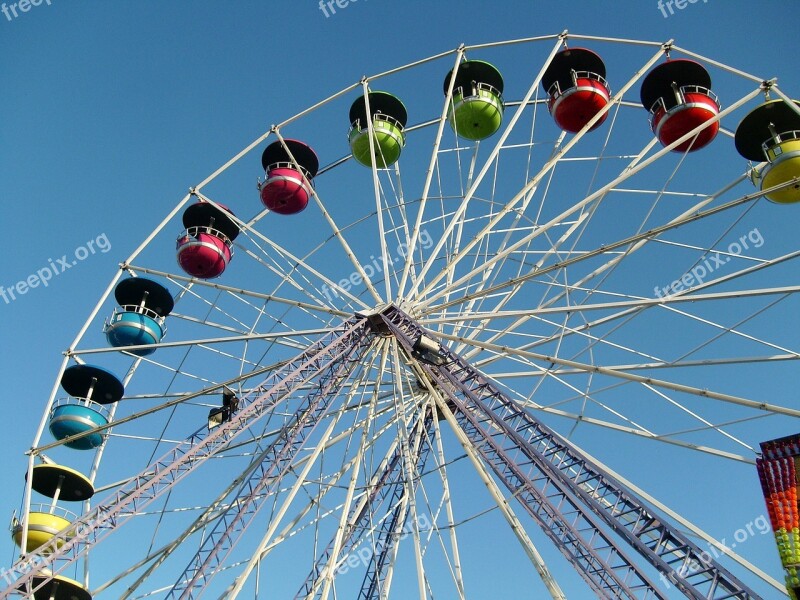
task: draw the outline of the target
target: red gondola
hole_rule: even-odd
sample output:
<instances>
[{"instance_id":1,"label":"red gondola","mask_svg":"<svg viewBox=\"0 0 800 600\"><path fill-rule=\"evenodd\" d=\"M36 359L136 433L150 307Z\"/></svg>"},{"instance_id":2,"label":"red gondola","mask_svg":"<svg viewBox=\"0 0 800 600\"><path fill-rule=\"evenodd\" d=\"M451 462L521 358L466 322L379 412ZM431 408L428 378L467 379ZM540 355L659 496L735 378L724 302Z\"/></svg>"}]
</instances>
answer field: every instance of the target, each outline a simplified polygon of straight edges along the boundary
<instances>
[{"instance_id":1,"label":"red gondola","mask_svg":"<svg viewBox=\"0 0 800 600\"><path fill-rule=\"evenodd\" d=\"M542 85L549 97L548 108L558 126L565 131L576 133L585 127L598 113L604 109L610 100L610 89L605 79L606 69L602 60L596 53L584 48L567 48L556 54L544 74L542 80ZM592 126L589 130L594 130L604 122L608 113L604 113Z\"/></svg>"},{"instance_id":2,"label":"red gondola","mask_svg":"<svg viewBox=\"0 0 800 600\"><path fill-rule=\"evenodd\" d=\"M720 108L719 101L710 89L711 79L706 69L700 64L692 60L678 59L665 62L653 69L645 78L640 91L641 103L651 114L650 123L653 131L663 146L668 146L693 130L703 125L708 124L693 137L686 140L672 150L678 152L696 151L708 145L716 136L719 130L719 121L710 122L718 115Z\"/></svg>"}]
</instances>

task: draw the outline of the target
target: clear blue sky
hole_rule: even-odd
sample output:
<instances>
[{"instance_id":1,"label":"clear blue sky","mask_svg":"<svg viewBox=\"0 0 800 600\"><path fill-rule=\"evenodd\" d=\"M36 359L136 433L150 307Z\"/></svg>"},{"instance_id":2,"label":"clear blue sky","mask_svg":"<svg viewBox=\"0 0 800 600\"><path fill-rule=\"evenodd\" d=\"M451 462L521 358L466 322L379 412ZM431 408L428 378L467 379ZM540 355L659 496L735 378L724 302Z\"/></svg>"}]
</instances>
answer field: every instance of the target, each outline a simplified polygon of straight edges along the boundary
<instances>
[{"instance_id":1,"label":"clear blue sky","mask_svg":"<svg viewBox=\"0 0 800 600\"><path fill-rule=\"evenodd\" d=\"M673 37L678 44L751 73L778 78L784 89L800 98L800 67L796 31L800 8L796 0L699 0L665 17L655 0L579 1L564 3L535 0L357 0L327 17L315 0L152 2L93 2L86 0L47 0L25 12L0 14L0 193L5 255L0 261L0 284L8 288L92 239L100 249L49 282L7 303L0 297L0 375L4 381L0 518L20 506L25 467L24 450L30 446L64 349L68 346L120 263L132 251L188 189L269 127L362 77L460 45L555 33L567 29L575 33L665 41ZM753 472L742 490L731 484L709 518L711 528L722 537L758 516L757 483ZM717 492L703 484L702 466L681 465L670 477L689 494L701 491L688 506L697 511ZM762 536L741 547L742 553L781 579L772 541ZM770 382L776 394L793 390L797 380ZM0 566L10 564L15 550L5 541ZM323 135L344 136L344 118ZM793 223L798 207L789 207L787 213Z\"/></svg>"}]
</instances>

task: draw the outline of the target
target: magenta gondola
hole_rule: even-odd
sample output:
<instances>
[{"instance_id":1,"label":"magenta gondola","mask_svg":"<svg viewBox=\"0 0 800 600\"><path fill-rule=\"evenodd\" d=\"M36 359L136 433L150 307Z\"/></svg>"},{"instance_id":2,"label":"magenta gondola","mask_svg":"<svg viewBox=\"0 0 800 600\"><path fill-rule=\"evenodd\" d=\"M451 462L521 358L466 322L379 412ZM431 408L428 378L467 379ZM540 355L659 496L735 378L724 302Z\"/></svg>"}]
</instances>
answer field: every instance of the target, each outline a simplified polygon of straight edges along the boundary
<instances>
[{"instance_id":1,"label":"magenta gondola","mask_svg":"<svg viewBox=\"0 0 800 600\"><path fill-rule=\"evenodd\" d=\"M184 230L177 239L176 247L178 261L182 269L189 275L202 279L209 279L218 277L222 274L232 258L232 243L239 234L239 227L229 218L230 210L225 207L221 210L207 202L199 202L188 207L182 216Z\"/></svg>"},{"instance_id":2,"label":"magenta gondola","mask_svg":"<svg viewBox=\"0 0 800 600\"><path fill-rule=\"evenodd\" d=\"M316 154L311 147L301 141L286 139L285 144L278 140L267 146L262 155L262 163L265 173L265 181L259 185L260 196L264 205L273 212L286 215L298 213L305 209L313 193L313 179L319 170L319 162Z\"/></svg>"}]
</instances>

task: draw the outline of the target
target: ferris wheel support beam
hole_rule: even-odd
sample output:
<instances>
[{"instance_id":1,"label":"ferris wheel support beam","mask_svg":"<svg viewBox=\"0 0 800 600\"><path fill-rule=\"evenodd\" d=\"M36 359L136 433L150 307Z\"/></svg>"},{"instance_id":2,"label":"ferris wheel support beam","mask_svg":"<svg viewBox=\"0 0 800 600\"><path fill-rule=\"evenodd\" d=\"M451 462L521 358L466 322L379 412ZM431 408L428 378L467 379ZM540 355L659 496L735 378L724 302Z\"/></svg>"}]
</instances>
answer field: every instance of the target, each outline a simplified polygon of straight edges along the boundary
<instances>
[{"instance_id":1,"label":"ferris wheel support beam","mask_svg":"<svg viewBox=\"0 0 800 600\"><path fill-rule=\"evenodd\" d=\"M719 550L722 554L731 558L767 583L781 592L785 593L786 586L744 558L729 547L719 541L689 520L637 486L632 482L606 465L602 466L608 473L645 500L666 514L694 534ZM599 463L599 461L583 450L579 449L591 461Z\"/></svg>"},{"instance_id":2,"label":"ferris wheel support beam","mask_svg":"<svg viewBox=\"0 0 800 600\"><path fill-rule=\"evenodd\" d=\"M288 470L310 434L317 426L340 391L343 382L356 365L359 352L355 351L346 361L337 361L326 368L314 389L303 398L298 408L270 445L267 454L243 485L235 502L232 502L210 533L206 536L197 552L165 598L170 599L177 598L179 592L181 600L194 599L196 591L202 592L210 582L224 559L233 549L236 543L255 517L264 500L269 497ZM326 436L317 447L315 452L321 452L327 439ZM333 431L334 419L328 429L328 435ZM312 466L311 461L306 466L306 471Z\"/></svg>"},{"instance_id":3,"label":"ferris wheel support beam","mask_svg":"<svg viewBox=\"0 0 800 600\"><path fill-rule=\"evenodd\" d=\"M532 478L521 471L504 449L489 437L481 438L479 424L473 419L468 419L466 409L453 402L455 424L454 431L462 433L468 445L483 458L522 506L537 522L599 598L639 598L639 594L644 591L653 593L652 597L664 600L665 596L657 592L653 583L636 570L632 560L603 531L596 520L582 511L574 499L544 473ZM491 491L497 485L489 484L484 480ZM434 378L435 384L440 385L440 380ZM447 393L448 401L453 398ZM506 501L500 496L498 501Z\"/></svg>"},{"instance_id":4,"label":"ferris wheel support beam","mask_svg":"<svg viewBox=\"0 0 800 600\"><path fill-rule=\"evenodd\" d=\"M231 441L266 414L268 410L292 391L336 364L349 361L372 342L364 318L353 318L270 376L259 388L256 398L240 398L240 409L230 420L210 431L205 426L175 447L90 512L84 515L27 556L37 556L36 568L30 569L30 559L23 565L20 559L12 567L21 574L15 582L0 591L0 599L5 599L25 588L24 596L28 598L87 552L89 548L127 521L137 512L155 500L199 466L225 448ZM38 581L33 585L34 576Z\"/></svg>"},{"instance_id":5,"label":"ferris wheel support beam","mask_svg":"<svg viewBox=\"0 0 800 600\"><path fill-rule=\"evenodd\" d=\"M372 552L365 576L357 600L371 600L378 599L388 593L389 579L386 572L393 566L390 558L396 550L395 546L408 517L410 498L417 484L417 476L410 482L406 481L408 476L404 469L413 468L413 472L417 474L423 471L431 448L429 442L434 436L434 417L432 410L426 410L415 423L408 440L409 446L409 455L405 457L402 446L398 448L392 461L395 476L383 497L389 497L389 506L395 507L390 517L379 522L378 539L373 546L378 552ZM370 514L365 514L361 519L368 519ZM412 463L406 466L407 461Z\"/></svg>"},{"instance_id":6,"label":"ferris wheel support beam","mask_svg":"<svg viewBox=\"0 0 800 600\"><path fill-rule=\"evenodd\" d=\"M402 458L399 440L395 440L370 481L367 491L359 502L350 512L345 533L342 537L339 553L335 551L333 540L316 561L314 567L301 588L295 596L298 600L318 597L318 589L324 577L324 571L332 572L336 565L341 552L349 553L359 542L370 527L369 522L374 513L368 509L384 504L388 495L395 494L395 488L403 486L403 476L399 465ZM419 439L419 431L423 426L423 417L413 423L410 437L414 440Z\"/></svg>"},{"instance_id":7,"label":"ferris wheel support beam","mask_svg":"<svg viewBox=\"0 0 800 600\"><path fill-rule=\"evenodd\" d=\"M527 401L521 401L521 406L568 419L574 422L579 422L621 433L687 449L693 451L707 454L725 459L755 466L755 460L751 457L732 453L708 446L679 440L663 434L657 435L642 428L625 426L584 415L569 412L550 407L538 405ZM720 424L716 427L722 427L727 424Z\"/></svg>"},{"instance_id":8,"label":"ferris wheel support beam","mask_svg":"<svg viewBox=\"0 0 800 600\"><path fill-rule=\"evenodd\" d=\"M442 365L420 365L456 406L459 423L484 453L490 444L495 452L483 454L500 475L512 475L525 482L518 459L528 464L538 483L564 490L563 499L579 501L638 552L665 577L688 597L698 600L737 598L754 600L760 597L715 561L703 559L701 550L682 533L658 517L635 496L563 438L539 422L456 354L441 346ZM392 307L383 312L384 321L408 353L412 352L413 340L424 332L413 320L398 309ZM629 566L658 597L662 597L658 590L634 565ZM529 496L520 493L519 499L529 502Z\"/></svg>"},{"instance_id":9,"label":"ferris wheel support beam","mask_svg":"<svg viewBox=\"0 0 800 600\"><path fill-rule=\"evenodd\" d=\"M581 510L576 501L563 485L543 473L533 480L508 456L503 448L490 436L482 440L479 433L480 427L457 402L453 402L459 420L457 426L467 435L468 441L492 469L561 551L589 586L600 597L627 598L632 600L639 597L637 591L652 590L655 598L665 600L664 596L657 591L653 583L636 569L631 560L619 546L603 532L595 517ZM412 357L412 339L422 331L411 318L391 307L383 316L388 326L408 355ZM455 398L451 387L454 383L445 380L427 365L417 362L418 368L422 369L427 380L434 382L451 401Z\"/></svg>"},{"instance_id":10,"label":"ferris wheel support beam","mask_svg":"<svg viewBox=\"0 0 800 600\"><path fill-rule=\"evenodd\" d=\"M430 392L439 412L444 416L482 481L486 487L537 571L553 600L566 600L566 596L552 575L543 558L528 535L507 499L503 495L497 483L493 480L481 458L464 431L459 425L449 406L436 389L435 385L420 368L419 373L428 384ZM585 578L588 584L593 587L595 583L589 578ZM459 589L461 597L465 597L463 587ZM452 515L448 514L449 518L452 524Z\"/></svg>"},{"instance_id":11,"label":"ferris wheel support beam","mask_svg":"<svg viewBox=\"0 0 800 600\"><path fill-rule=\"evenodd\" d=\"M319 502L315 499L309 502L284 528L274 540L273 537L290 506L294 495L294 488L281 508L270 520L270 524L257 549L253 554L243 572L239 574L234 582L223 592L218 600L232 600L238 597L251 573L270 552L274 548L292 532L292 528ZM331 438L324 446L323 451L328 449L345 439L349 439L357 427L351 427ZM354 463L356 459L351 459L334 475L328 484L329 488L334 487ZM308 456L297 461L295 467L305 464L311 460ZM294 486L298 489L309 482L297 481ZM386 464L389 458L384 458L382 465ZM340 411L336 414L341 414L346 411ZM389 453L393 451L393 447Z\"/></svg>"}]
</instances>

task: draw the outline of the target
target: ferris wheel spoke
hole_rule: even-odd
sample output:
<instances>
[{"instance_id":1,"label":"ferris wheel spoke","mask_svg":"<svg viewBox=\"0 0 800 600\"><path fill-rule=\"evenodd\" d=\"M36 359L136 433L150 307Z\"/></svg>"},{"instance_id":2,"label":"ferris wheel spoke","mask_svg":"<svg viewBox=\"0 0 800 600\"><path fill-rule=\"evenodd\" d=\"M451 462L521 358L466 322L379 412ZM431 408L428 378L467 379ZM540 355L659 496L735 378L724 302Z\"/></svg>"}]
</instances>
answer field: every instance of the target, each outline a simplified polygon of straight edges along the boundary
<instances>
[{"instance_id":1,"label":"ferris wheel spoke","mask_svg":"<svg viewBox=\"0 0 800 600\"><path fill-rule=\"evenodd\" d=\"M299 301L295 299L287 298L272 294L268 294L225 285L211 281L198 279L132 264L127 266L132 270L139 273L163 277L179 283L203 287L220 291L241 299L251 298L268 302L273 302L287 306L300 308L306 311L321 313L327 315L346 318L350 313L323 305Z\"/></svg>"},{"instance_id":2,"label":"ferris wheel spoke","mask_svg":"<svg viewBox=\"0 0 800 600\"><path fill-rule=\"evenodd\" d=\"M459 600L466 600L466 587L463 576L463 570L456 527L455 517L449 480L447 473L447 464L440 426L439 411L436 404L436 399L431 395L430 402L432 407L437 413L437 418L433 420L434 429L433 436L435 443L435 453L433 457L442 487L442 495L441 502L445 509L445 516L446 520L445 527L449 534L449 543L452 554L452 563L451 570ZM441 535L441 528L436 528L437 534ZM434 527L437 520L434 516L432 520Z\"/></svg>"},{"instance_id":3,"label":"ferris wheel spoke","mask_svg":"<svg viewBox=\"0 0 800 600\"><path fill-rule=\"evenodd\" d=\"M477 285L468 284L464 287L472 292L480 292L488 286L492 287L501 276L502 268L508 260L501 261L499 265L494 265L482 270L477 269L478 265L485 264L489 257L505 250L511 241L513 235L528 230L522 223L522 218L538 188L538 184L529 188L523 196L521 204L516 210L511 222L506 228L505 232L498 230L496 234L504 234L501 241L497 247L490 248L490 240L488 236L484 239L485 248L480 254L476 251L472 267L473 271L481 271ZM454 285L455 269L449 269L444 287L446 291L442 299L446 304L452 295L462 293ZM460 312L470 313L475 309L475 305L482 306L486 298L471 298ZM567 133L562 131L554 143L553 154L557 153ZM534 132L532 127L529 140L528 157L526 169L530 169L531 153ZM500 299L495 308L499 310L513 297L513 292ZM515 273L517 277L521 275L526 261L521 259ZM538 209L542 208L547 197L547 187ZM487 216L491 218L493 214L493 210ZM550 171L549 176L552 177L554 171ZM530 229L534 230L538 227L534 225ZM458 334L458 327L453 331ZM458 254L458 247L454 254Z\"/></svg>"},{"instance_id":4,"label":"ferris wheel spoke","mask_svg":"<svg viewBox=\"0 0 800 600\"><path fill-rule=\"evenodd\" d=\"M793 409L772 404L750 400L732 395L715 392L705 389L637 375L631 373L613 370L596 365L582 363L553 356L486 343L470 339L469 344L481 347L487 350L515 355L525 358L579 369L587 373L596 373L654 386L743 406L750 408L796 417L800 417L800 410ZM463 337L440 334L442 338L457 342L466 341Z\"/></svg>"},{"instance_id":5,"label":"ferris wheel spoke","mask_svg":"<svg viewBox=\"0 0 800 600\"><path fill-rule=\"evenodd\" d=\"M439 316L428 316L420 320L425 326L430 326L474 321L479 322L515 318L572 313L580 314L595 311L605 311L620 308L645 308L662 305L667 306L708 301L726 301L742 298L754 298L773 295L787 295L800 293L800 286L784 286L771 288L757 288L726 292L694 293L701 288L696 287L671 295L660 298L645 298L639 297L611 302L586 303L549 306L521 310L481 311L447 314ZM627 298L631 296L603 291L596 291L600 295L617 296ZM572 286L564 286L573 291L585 292L589 289ZM786 260L800 256L797 252L786 256ZM763 266L778 264L771 261L762 261Z\"/></svg>"},{"instance_id":6,"label":"ferris wheel spoke","mask_svg":"<svg viewBox=\"0 0 800 600\"><path fill-rule=\"evenodd\" d=\"M501 311L523 288L523 282L514 285L508 290L500 294L498 301L495 305L496 310ZM483 282L472 291L466 309L468 314L472 307L477 301L481 307L486 301L492 298L489 296L481 296L482 291L488 288ZM558 241L558 245L569 237L582 224L582 219L578 218L567 230ZM469 337L473 337L479 335L484 329L487 323L481 323L469 332ZM524 263L521 260L519 270L513 279L521 279L522 275L521 271ZM497 276L491 283L486 279L489 288L495 288L500 284L496 284ZM454 329L454 332L458 333L458 329ZM460 347L457 351L461 351Z\"/></svg>"},{"instance_id":7,"label":"ferris wheel spoke","mask_svg":"<svg viewBox=\"0 0 800 600\"><path fill-rule=\"evenodd\" d=\"M330 558L319 576L322 586L319 596L320 600L327 600L329 596L333 585L334 569L343 546L348 542L352 534L349 519L354 510L353 502L356 488L369 436L369 431L373 424L377 403L379 388L376 384L372 391L368 409L368 414L359 430L360 440L356 442L358 448L355 453L356 458L351 470L350 482L347 488L336 533L330 547ZM388 344L382 344L377 380L382 382L388 356Z\"/></svg>"},{"instance_id":8,"label":"ferris wheel spoke","mask_svg":"<svg viewBox=\"0 0 800 600\"><path fill-rule=\"evenodd\" d=\"M743 290L739 292L728 292L704 294L696 293L708 288L721 284L782 263L800 256L800 252L793 252L788 254L697 285L677 292L671 296L657 299L634 299L630 308L626 308L626 302L621 305L622 310L573 328L573 331L566 332L559 330L558 336L570 335L604 325L622 319L630 320L642 310L662 306L669 309L672 304L695 300L726 300L774 295L791 295L797 292L795 287L767 289ZM520 346L521 350L529 350L554 340L557 336L549 336ZM533 314L529 316L522 316L502 333L506 334L532 318ZM563 309L553 307L541 309L537 312L545 313L550 311L563 312ZM476 362L479 367L485 366L494 359L490 358ZM580 313L581 309L576 305L566 312ZM479 350L475 349L465 354L467 358L473 357ZM496 334L489 342L494 342L502 338ZM587 310L592 310L591 305L587 305Z\"/></svg>"},{"instance_id":9,"label":"ferris wheel spoke","mask_svg":"<svg viewBox=\"0 0 800 600\"><path fill-rule=\"evenodd\" d=\"M398 286L398 302L404 293L408 279L416 275L412 271L413 258L416 250L419 235L429 199L429 195L438 162L438 157L448 113L451 103L456 80L455 75L464 55L464 49L462 45L456 52L453 74L447 88L441 113L439 119L430 160L428 165L422 190L416 220L412 229L407 248L407 254Z\"/></svg>"},{"instance_id":10,"label":"ferris wheel spoke","mask_svg":"<svg viewBox=\"0 0 800 600\"><path fill-rule=\"evenodd\" d=\"M685 360L726 335L736 336L756 343L769 349L784 352L786 356L797 355L792 350L738 330L740 326L756 318L787 298L787 295L781 294L781 296L730 326L723 325L710 319L702 318L682 310L661 305L664 309L717 330L717 334L712 336L668 362L661 360L658 364L676 367L686 365ZM580 351L585 353L591 350L595 345L600 344L646 359L659 360L654 355L648 354L634 348L615 343L607 339L608 334L598 337L576 329L563 323L558 323L536 316L535 320L560 328L567 334L575 334L588 340L587 346ZM489 358L482 361L477 361L475 365L487 365ZM706 365L716 364L713 359L706 361ZM729 359L720 364L730 364L733 360ZM577 358L580 354L575 354L571 358ZM745 362L740 359L736 362Z\"/></svg>"},{"instance_id":11,"label":"ferris wheel spoke","mask_svg":"<svg viewBox=\"0 0 800 600\"><path fill-rule=\"evenodd\" d=\"M705 367L724 366L742 364L752 364L800 360L798 353L789 353L764 356L745 356L734 358L722 357L703 359L641 363L613 364L603 365L610 369L618 371L634 371L664 369L682 369L688 367ZM583 373L582 370L561 367L548 369L546 372L538 369L497 372L492 371L492 377L497 380L512 380L516 378L539 378L551 375L573 375ZM486 357L485 361L489 362L493 361L495 357ZM527 362L520 363L529 366Z\"/></svg>"},{"instance_id":12,"label":"ferris wheel spoke","mask_svg":"<svg viewBox=\"0 0 800 600\"><path fill-rule=\"evenodd\" d=\"M454 267L465 254L469 253L472 247L492 231L498 222L514 208L530 189L534 188L545 174L553 168L561 157L566 155L569 151L581 138L583 133L615 104L621 100L622 96L663 54L660 49L617 93L601 113L594 116L581 132L576 135L545 163L539 171L484 228L480 233L471 240L457 256L452 258L448 268ZM528 241L536 237L583 208L629 177L650 164L669 150L664 149L597 191L591 194L538 229L534 233L524 237L490 260L488 267L501 257L515 250ZM424 289L419 292L420 297L426 298L421 304L427 305L435 299L429 296L432 289L444 276L441 272L428 282ZM556 48L549 58L514 117L520 113L537 89L546 68L555 54ZM510 132L514 123L513 119L507 128L506 133ZM489 164L487 160L483 173ZM475 185L481 181L480 175L478 181ZM470 196L469 191L465 199ZM414 291L418 291L415 286Z\"/></svg>"},{"instance_id":13,"label":"ferris wheel spoke","mask_svg":"<svg viewBox=\"0 0 800 600\"><path fill-rule=\"evenodd\" d=\"M717 295L713 294L697 294L702 290L755 272L795 258L799 254L795 252L770 260L762 261L751 267L740 270L730 274L700 283L689 288L679 290L675 294L654 299L637 298L629 301L632 307L609 316L582 325L567 333L568 335L577 332L634 314L640 309L658 305L667 306L674 302L682 302L692 298L700 300L742 297L750 295L758 295L776 293L776 290L756 290ZM545 314L549 312L561 312L566 311L580 315L584 305L568 304L569 308L554 306L539 307L530 311L526 314L522 311L519 318L502 333L506 334L515 330L530 320L536 314ZM526 349L551 341L554 337L549 337L522 347ZM487 341L494 342L502 338L501 334L496 334ZM570 286L567 290L582 290L582 288ZM585 305L587 310L593 310L591 306L601 306L603 305ZM473 357L474 351L464 355L468 358ZM787 288L785 293L792 293L794 288ZM474 338L478 328L469 337ZM778 288L777 293L782 293L782 288ZM563 331L557 335L564 335ZM608 305L613 307L613 302ZM624 302L621 307L625 306Z\"/></svg>"},{"instance_id":14,"label":"ferris wheel spoke","mask_svg":"<svg viewBox=\"0 0 800 600\"><path fill-rule=\"evenodd\" d=\"M297 515L275 536L278 527L281 523L286 511L282 509L270 517L270 527L259 545L257 550L252 556L246 568L224 594L224 598L235 598L242 590L247 579L258 564L268 556L271 551L288 538L300 532L301 522L305 515L324 501L324 495L336 486L339 480L350 471L355 461L359 459L360 453L356 455L344 464L342 468L332 474L329 481L324 484L324 488L317 494L308 494L309 500ZM323 454L331 448L343 442L347 442L363 425L357 421L342 432L332 437L323 446ZM365 454L370 449L380 435L380 430L376 435L363 449ZM305 457L296 462L296 467L300 467L308 462L312 462L309 457ZM343 414L352 409L345 406L331 418L340 419L339 413ZM380 410L375 414L376 418L385 417L389 409L385 408ZM386 429L392 426L392 419L381 428ZM289 508L290 501L284 501L284 507ZM312 483L306 480L305 487L309 487ZM305 597L305 593L300 593L297 597ZM318 573L318 567L313 572Z\"/></svg>"},{"instance_id":15,"label":"ferris wheel spoke","mask_svg":"<svg viewBox=\"0 0 800 600\"><path fill-rule=\"evenodd\" d=\"M563 269L573 264L637 242L643 244L651 237L682 225L752 200L762 194L746 196L722 206L711 209L699 214L687 211L668 223L601 247L593 251L541 268L534 267L528 274L483 290L479 293L470 294L464 299L489 295L505 288L518 286L521 282L538 277L558 269ZM631 168L610 182L532 232L526 235L503 251L493 256L488 262L487 268L547 232L551 227L558 226L566 219L615 188L619 184L649 165L665 153L668 147L661 150L646 160ZM422 300L422 305L428 307L441 298L443 292L440 291ZM453 285L459 286L470 280L477 273L473 271L456 280ZM465 299L436 304L438 310L460 302ZM759 90L756 90L735 104L743 104L757 94ZM697 206L702 206L708 203L711 199L706 199ZM610 263L618 262L622 257L616 257ZM453 260L448 267L452 269L456 261ZM725 187L730 188L739 181ZM602 271L596 271L593 276ZM599 267L603 270L608 267Z\"/></svg>"},{"instance_id":16,"label":"ferris wheel spoke","mask_svg":"<svg viewBox=\"0 0 800 600\"><path fill-rule=\"evenodd\" d=\"M357 306L366 308L365 304L305 261L265 235L251 225L242 221L232 214L228 214L229 218L248 234L252 240L256 240L266 244L270 251L274 252L286 260L289 271L283 271L278 268L278 264L270 252L260 249L261 254L268 257L272 265L267 267L273 269L281 278L281 282L288 281L298 290L305 292L303 285L288 278L288 273L293 271L299 266L336 292L346 297ZM313 187L312 188L314 198L322 211L332 230L335 238L339 241L348 257L363 276L363 269L344 238L341 231L336 225L329 213L325 210L324 206ZM219 205L209 198L199 195L201 199L214 205L219 208ZM261 262L261 259L251 252L247 251L252 257ZM317 299L312 294L311 299ZM370 291L375 292L374 287Z\"/></svg>"},{"instance_id":17,"label":"ferris wheel spoke","mask_svg":"<svg viewBox=\"0 0 800 600\"><path fill-rule=\"evenodd\" d=\"M546 587L551 596L555 600L567 600L565 595L547 567L544 560L525 530L510 504L491 475L474 445L457 421L450 408L432 386L430 391L435 401L438 411L444 416L459 442L501 513L508 523Z\"/></svg>"},{"instance_id":18,"label":"ferris wheel spoke","mask_svg":"<svg viewBox=\"0 0 800 600\"><path fill-rule=\"evenodd\" d=\"M384 503L390 493L399 486L402 487L402 475L399 470L399 442L395 437L390 448L371 478L368 486L364 488L358 504L345 513L349 514L347 520L346 533L341 536L340 552L351 552L366 533L372 529L371 520L375 513L376 507ZM314 568L295 598L314 598L320 596L319 588L326 579L326 573L332 574L334 567L338 570L335 546L335 540L332 540L315 564ZM378 432L372 440L357 451L356 456L366 456L367 450L382 433ZM395 426L395 418L383 426L384 430ZM415 431L421 427L421 421L417 420L411 428Z\"/></svg>"},{"instance_id":19,"label":"ferris wheel spoke","mask_svg":"<svg viewBox=\"0 0 800 600\"><path fill-rule=\"evenodd\" d=\"M542 406L522 398L521 404L534 410L568 419L575 423L583 423L612 431L618 433L623 433L657 442L671 445L725 459L748 464L756 464L752 455L739 454L706 445L702 445L685 441L663 434L657 434L635 427L627 426L583 414L573 413L549 406ZM770 415L759 415L730 422L720 423L715 426L722 428L731 425L739 424L768 417Z\"/></svg>"},{"instance_id":20,"label":"ferris wheel spoke","mask_svg":"<svg viewBox=\"0 0 800 600\"><path fill-rule=\"evenodd\" d=\"M469 204L481 183L491 167L497 159L501 149L518 121L524 113L527 105L536 92L543 76L550 63L562 45L563 40L559 38L528 90L525 96L499 138L489 156L485 161L479 173L464 196L454 216L445 229L440 240L430 252L430 256L438 256L441 252L446 239L451 235L458 221L466 211ZM434 262L430 261L420 269L419 275L415 279L409 292L408 296L422 295L441 278L441 274L435 277L432 281L427 283L425 290L421 294L419 289L428 271ZM506 212L512 209L525 189L506 206ZM529 182L526 187L533 187Z\"/></svg>"}]
</instances>

